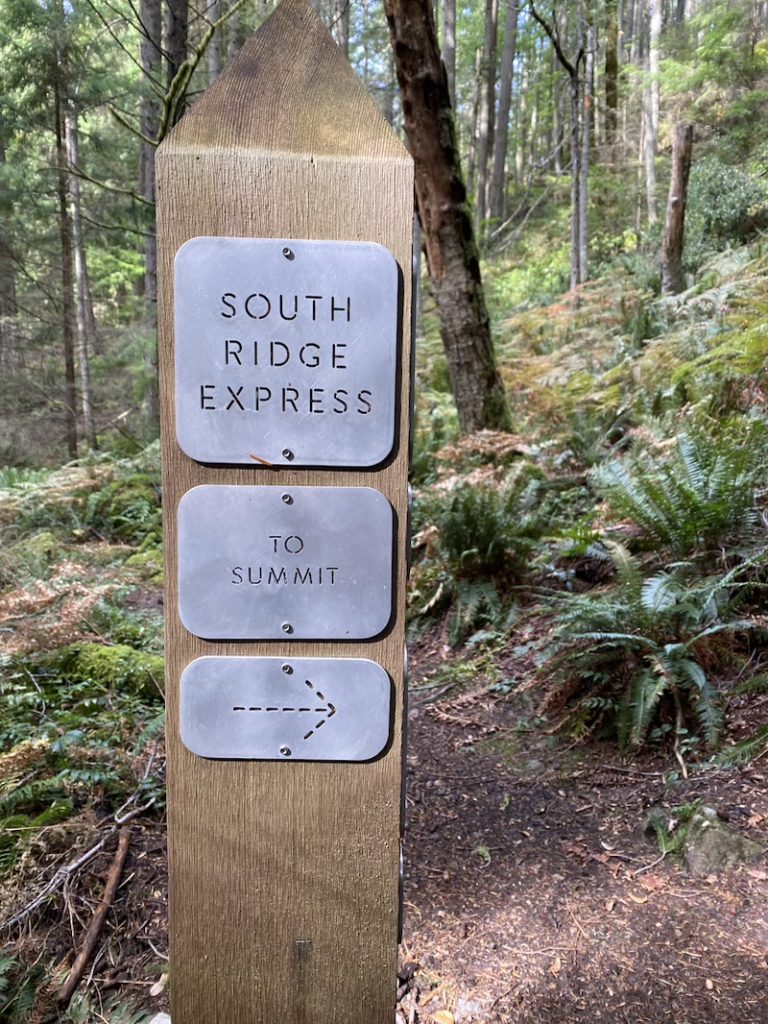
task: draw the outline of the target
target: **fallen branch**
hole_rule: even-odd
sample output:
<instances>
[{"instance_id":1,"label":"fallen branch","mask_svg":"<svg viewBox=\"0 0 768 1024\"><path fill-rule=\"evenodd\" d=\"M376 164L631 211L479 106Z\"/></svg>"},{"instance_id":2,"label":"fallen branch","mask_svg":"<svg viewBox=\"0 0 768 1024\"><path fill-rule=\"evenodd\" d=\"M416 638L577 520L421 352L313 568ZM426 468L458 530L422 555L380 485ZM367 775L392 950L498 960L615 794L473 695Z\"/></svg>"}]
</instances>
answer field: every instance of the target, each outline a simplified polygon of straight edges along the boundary
<instances>
[{"instance_id":1,"label":"fallen branch","mask_svg":"<svg viewBox=\"0 0 768 1024\"><path fill-rule=\"evenodd\" d=\"M86 931L81 948L66 979L59 992L57 998L59 1004L66 1007L69 1003L85 968L92 954L107 914L113 902L120 881L130 842L130 828L124 824L120 830L117 850L108 874L103 896Z\"/></svg>"},{"instance_id":2,"label":"fallen branch","mask_svg":"<svg viewBox=\"0 0 768 1024\"><path fill-rule=\"evenodd\" d=\"M68 879L100 852L111 838L119 831L118 827L112 827L98 842L76 858L58 869L33 900L11 917L0 923L0 931L10 929L23 923L54 893L66 883ZM154 801L150 801L147 805L135 809L121 818L120 825L124 825L129 821L144 813Z\"/></svg>"}]
</instances>

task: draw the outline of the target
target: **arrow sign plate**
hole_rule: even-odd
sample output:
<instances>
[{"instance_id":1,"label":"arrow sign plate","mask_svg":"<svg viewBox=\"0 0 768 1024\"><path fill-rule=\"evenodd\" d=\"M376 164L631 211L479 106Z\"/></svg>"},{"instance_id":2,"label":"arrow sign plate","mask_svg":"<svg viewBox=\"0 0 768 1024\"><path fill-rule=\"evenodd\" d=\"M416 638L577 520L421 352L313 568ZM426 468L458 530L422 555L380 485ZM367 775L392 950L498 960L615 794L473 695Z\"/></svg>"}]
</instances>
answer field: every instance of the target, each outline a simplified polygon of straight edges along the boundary
<instances>
[{"instance_id":1,"label":"arrow sign plate","mask_svg":"<svg viewBox=\"0 0 768 1024\"><path fill-rule=\"evenodd\" d=\"M392 685L388 675L377 663L363 659L234 657L205 656L190 663L181 675L180 728L182 741L192 752L206 758L225 759L327 761L359 762L374 759L386 749L391 735Z\"/></svg>"}]
</instances>

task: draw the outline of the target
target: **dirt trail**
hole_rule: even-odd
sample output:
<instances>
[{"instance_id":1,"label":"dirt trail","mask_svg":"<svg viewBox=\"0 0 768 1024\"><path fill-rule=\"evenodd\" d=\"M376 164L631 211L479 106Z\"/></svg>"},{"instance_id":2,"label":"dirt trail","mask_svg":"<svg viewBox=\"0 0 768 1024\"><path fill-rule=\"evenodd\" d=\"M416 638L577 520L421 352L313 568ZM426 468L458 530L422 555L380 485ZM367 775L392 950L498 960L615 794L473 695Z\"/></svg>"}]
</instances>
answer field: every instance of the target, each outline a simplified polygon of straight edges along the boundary
<instances>
[{"instance_id":1,"label":"dirt trail","mask_svg":"<svg viewBox=\"0 0 768 1024\"><path fill-rule=\"evenodd\" d=\"M416 962L417 1020L449 1021L451 1012L457 1024L558 1024L601 1021L612 1024L764 1024L768 1021L768 872L764 861L716 877L692 878L643 837L639 826L650 806L673 807L699 799L729 814L729 824L768 846L768 799L761 767L693 777L667 786L658 764L624 767L612 748L565 749L540 734L515 731L514 720L500 721L498 704L479 693L475 701L421 703L417 689L410 714L407 812L404 960ZM412 994L402 1004L408 1011Z\"/></svg>"}]
</instances>

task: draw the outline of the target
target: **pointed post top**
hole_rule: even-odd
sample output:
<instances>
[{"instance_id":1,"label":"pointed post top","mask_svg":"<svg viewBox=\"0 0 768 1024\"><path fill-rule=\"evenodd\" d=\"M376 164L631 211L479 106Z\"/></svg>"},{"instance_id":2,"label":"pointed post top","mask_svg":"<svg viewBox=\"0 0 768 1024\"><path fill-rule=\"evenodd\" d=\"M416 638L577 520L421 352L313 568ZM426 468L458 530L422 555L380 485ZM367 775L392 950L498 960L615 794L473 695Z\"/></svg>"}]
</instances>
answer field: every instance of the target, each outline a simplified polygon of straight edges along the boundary
<instances>
[{"instance_id":1,"label":"pointed post top","mask_svg":"<svg viewBox=\"0 0 768 1024\"><path fill-rule=\"evenodd\" d=\"M173 150L234 148L303 153L316 157L346 157L410 160L409 154L377 107L308 0L283 0L209 90L195 103L169 135L160 149Z\"/></svg>"}]
</instances>

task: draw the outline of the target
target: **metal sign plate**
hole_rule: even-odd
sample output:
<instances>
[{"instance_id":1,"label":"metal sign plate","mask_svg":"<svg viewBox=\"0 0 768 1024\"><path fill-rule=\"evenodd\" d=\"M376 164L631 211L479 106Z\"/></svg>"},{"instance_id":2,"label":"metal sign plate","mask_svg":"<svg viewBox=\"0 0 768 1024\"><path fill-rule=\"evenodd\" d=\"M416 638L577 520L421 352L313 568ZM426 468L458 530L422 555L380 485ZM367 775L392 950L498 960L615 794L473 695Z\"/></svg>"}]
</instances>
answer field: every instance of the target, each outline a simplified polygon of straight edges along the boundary
<instances>
[{"instance_id":1,"label":"metal sign plate","mask_svg":"<svg viewBox=\"0 0 768 1024\"><path fill-rule=\"evenodd\" d=\"M330 761L367 761L381 754L389 742L391 729L392 685L388 675L377 663L364 659L225 657L200 657L188 665L181 676L180 707L180 729L182 741L194 753L207 758Z\"/></svg>"},{"instance_id":2,"label":"metal sign plate","mask_svg":"<svg viewBox=\"0 0 768 1024\"><path fill-rule=\"evenodd\" d=\"M378 465L392 452L395 436L398 329L398 266L387 249L374 243L211 237L196 237L182 245L175 258L176 437L183 451L197 461L227 464L364 467Z\"/></svg>"},{"instance_id":3,"label":"metal sign plate","mask_svg":"<svg viewBox=\"0 0 768 1024\"><path fill-rule=\"evenodd\" d=\"M207 639L252 640L355 640L375 637L389 625L393 606L393 510L383 494L369 487L297 487L202 485L184 494L178 509L179 592L181 621L190 632Z\"/></svg>"}]
</instances>

